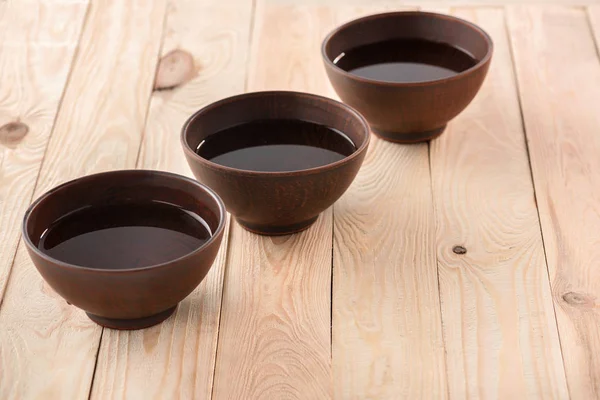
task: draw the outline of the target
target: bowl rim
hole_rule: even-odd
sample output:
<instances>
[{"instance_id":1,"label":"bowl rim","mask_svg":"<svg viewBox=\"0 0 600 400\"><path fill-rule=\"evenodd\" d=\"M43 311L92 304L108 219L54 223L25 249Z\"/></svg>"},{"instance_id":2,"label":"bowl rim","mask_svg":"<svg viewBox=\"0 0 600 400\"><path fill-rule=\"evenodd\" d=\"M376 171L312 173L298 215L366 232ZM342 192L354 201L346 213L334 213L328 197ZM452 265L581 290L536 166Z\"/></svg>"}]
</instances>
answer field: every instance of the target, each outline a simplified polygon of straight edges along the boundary
<instances>
[{"instance_id":1,"label":"bowl rim","mask_svg":"<svg viewBox=\"0 0 600 400\"><path fill-rule=\"evenodd\" d=\"M448 82L460 79L468 75L481 68L488 63L492 56L494 46L491 36L479 26L467 20L451 15L433 12L421 11L396 11L392 12L377 13L351 20L337 27L327 34L322 43L321 48L321 53L327 67L331 68L338 73L350 79L366 83L389 87L418 87L438 84L444 82ZM361 77L344 70L332 62L326 52L326 47L333 37L345 29L357 23L385 17L400 17L402 16L427 16L435 18L448 20L466 25L481 35L487 44L487 51L483 58L473 66L449 77L431 80L416 82L389 82Z\"/></svg>"},{"instance_id":2,"label":"bowl rim","mask_svg":"<svg viewBox=\"0 0 600 400\"><path fill-rule=\"evenodd\" d=\"M350 162L366 150L370 142L370 128L367 121L360 113L350 106L346 104L331 98L314 94L302 92L281 90L269 90L265 91L257 91L244 93L224 98L199 109L188 118L181 129L180 140L185 153L189 156L198 161L206 167L220 172L231 173L253 177L290 177L301 176L320 173L329 170L335 169ZM256 97L270 96L279 96L302 97L315 100L324 103L328 103L343 109L359 121L363 128L364 136L363 143L351 154L335 162L316 167L291 171L257 171L235 168L222 165L211 161L198 155L190 146L187 142L186 137L190 126L195 120L213 109L221 106L225 104Z\"/></svg>"},{"instance_id":3,"label":"bowl rim","mask_svg":"<svg viewBox=\"0 0 600 400\"><path fill-rule=\"evenodd\" d=\"M191 178L171 172L142 169L125 169L96 173L83 176L63 183L49 190L40 196L29 206L24 215L22 225L22 236L28 248L41 258L54 265L64 268L103 274L121 274L134 273L171 267L173 263L178 262L197 255L220 237L221 237L226 225L226 209L224 203L216 193L209 187ZM98 268L94 268L82 266L62 261L50 256L43 252L36 246L33 243L27 232L27 227L31 214L40 204L44 200L48 198L66 187L77 185L84 181L96 178L112 176L121 174L134 174L154 176L161 176L170 179L188 182L204 191L215 200L219 210L218 212L219 222L217 228L210 238L200 246L189 253L182 256L166 262L137 268L116 269Z\"/></svg>"}]
</instances>

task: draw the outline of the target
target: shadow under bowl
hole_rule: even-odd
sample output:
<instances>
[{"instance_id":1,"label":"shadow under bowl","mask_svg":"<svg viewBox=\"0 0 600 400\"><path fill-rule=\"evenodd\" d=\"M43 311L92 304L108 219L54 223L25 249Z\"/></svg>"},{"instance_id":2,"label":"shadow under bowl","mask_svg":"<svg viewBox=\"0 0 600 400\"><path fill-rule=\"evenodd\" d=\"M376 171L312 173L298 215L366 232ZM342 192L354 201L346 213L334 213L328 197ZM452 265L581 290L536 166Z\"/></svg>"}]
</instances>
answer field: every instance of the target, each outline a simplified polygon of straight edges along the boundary
<instances>
[{"instance_id":1,"label":"shadow under bowl","mask_svg":"<svg viewBox=\"0 0 600 400\"><path fill-rule=\"evenodd\" d=\"M464 110L478 92L488 71L494 46L489 35L476 25L453 16L424 12L392 12L364 17L347 23L332 31L325 39L322 45L322 55L328 77L334 89L343 101L357 110L367 119L373 132L384 139L400 143L424 142L438 136L444 131L446 124ZM412 43L414 47L410 50L422 63L449 62L448 57L456 54L469 57L472 61L467 68L440 78L387 81L359 75L356 69L343 70L340 58L369 47L378 46L387 54L379 52L363 53L362 65L366 65L387 62L394 57L409 57L401 53L405 50L390 46L384 48L381 44L394 43Z\"/></svg>"},{"instance_id":2,"label":"shadow under bowl","mask_svg":"<svg viewBox=\"0 0 600 400\"><path fill-rule=\"evenodd\" d=\"M225 207L217 195L208 188L192 179L166 172L139 170L126 170L89 175L63 184L49 191L36 200L25 213L22 229L24 240L31 259L42 276L54 290L68 302L84 310L93 321L103 326L116 329L140 329L160 323L173 313L178 303L193 291L208 273L220 247L225 225ZM93 267L72 264L49 254L48 250L43 250L42 237L59 221L80 212L100 207L108 212L107 219L114 218L118 223L121 216L109 215L116 207L131 207L134 211L139 203L174 208L200 218L208 236L204 242L185 250L180 256L166 262L119 268L115 266L116 260L124 254L141 259L160 248L161 241L146 242L132 233L123 237L122 253L84 246L81 254L89 255L88 250L98 255L93 261L97 264ZM87 230L80 231L84 221L78 217L74 219L74 237ZM164 229L171 229L169 220L164 220L166 225L143 225ZM153 216L154 208L148 208Z\"/></svg>"},{"instance_id":3,"label":"shadow under bowl","mask_svg":"<svg viewBox=\"0 0 600 400\"><path fill-rule=\"evenodd\" d=\"M285 235L305 230L316 221L319 214L330 206L343 194L353 181L364 159L369 141L369 128L365 119L349 106L325 97L304 93L280 91L266 91L245 94L224 99L201 109L188 119L182 130L182 144L187 161L197 179L215 190L223 200L228 210L245 229L258 234L269 235ZM299 134L286 123L300 121L332 128L342 133L353 142L354 152L332 163L310 168L277 172L266 172L225 166L200 156L196 151L201 143L214 134L235 127L242 130L241 140L246 140L245 135L259 135L256 129L244 128L258 121L268 121L278 127L276 135L294 135ZM286 140L295 139L289 136Z\"/></svg>"}]
</instances>

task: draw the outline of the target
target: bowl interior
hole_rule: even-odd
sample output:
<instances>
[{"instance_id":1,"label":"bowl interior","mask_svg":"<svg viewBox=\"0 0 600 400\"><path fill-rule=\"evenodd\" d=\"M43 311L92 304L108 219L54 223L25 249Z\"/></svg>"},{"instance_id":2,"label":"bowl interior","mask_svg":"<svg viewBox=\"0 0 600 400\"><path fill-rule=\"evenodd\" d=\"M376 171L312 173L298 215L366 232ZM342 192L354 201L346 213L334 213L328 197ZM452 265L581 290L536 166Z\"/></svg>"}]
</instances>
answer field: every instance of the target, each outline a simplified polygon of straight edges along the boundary
<instances>
[{"instance_id":1,"label":"bowl interior","mask_svg":"<svg viewBox=\"0 0 600 400\"><path fill-rule=\"evenodd\" d=\"M319 124L338 130L351 139L357 150L368 142L368 127L365 120L355 111L343 104L327 98L307 94L290 92L256 92L229 98L213 104L201 110L192 116L184 128L182 138L186 149L194 153L201 142L211 135L222 130L258 121L274 121L281 120L283 126L283 121L297 120ZM285 128L280 131L284 134L291 132ZM251 135L255 130L248 129L247 134ZM205 160L201 156L196 155L198 159Z\"/></svg>"},{"instance_id":2,"label":"bowl interior","mask_svg":"<svg viewBox=\"0 0 600 400\"><path fill-rule=\"evenodd\" d=\"M40 238L46 229L54 222L64 216L87 207L119 205L131 203L162 202L172 204L194 213L201 217L209 227L213 237L222 224L224 211L218 198L198 183L190 179L172 174L154 171L133 170L110 172L87 176L64 184L52 190L41 197L31 206L25 217L24 230L31 244L37 248L40 242Z\"/></svg>"},{"instance_id":3,"label":"bowl interior","mask_svg":"<svg viewBox=\"0 0 600 400\"><path fill-rule=\"evenodd\" d=\"M331 63L342 53L358 47L395 39L416 39L447 44L459 49L473 57L479 63L487 57L490 51L491 43L486 33L476 26L466 21L450 16L440 14L420 12L399 12L374 15L355 20L343 25L331 33L324 43L324 54Z\"/></svg>"}]
</instances>

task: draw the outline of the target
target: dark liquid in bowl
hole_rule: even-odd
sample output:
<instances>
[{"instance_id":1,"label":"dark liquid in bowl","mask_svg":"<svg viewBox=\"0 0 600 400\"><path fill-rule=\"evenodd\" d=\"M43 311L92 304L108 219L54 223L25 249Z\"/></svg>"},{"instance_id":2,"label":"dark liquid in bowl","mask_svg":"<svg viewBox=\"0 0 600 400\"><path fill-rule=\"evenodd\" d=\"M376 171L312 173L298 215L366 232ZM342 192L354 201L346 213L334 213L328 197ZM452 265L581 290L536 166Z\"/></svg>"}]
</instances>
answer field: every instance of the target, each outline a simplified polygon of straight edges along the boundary
<instances>
[{"instance_id":1,"label":"dark liquid in bowl","mask_svg":"<svg viewBox=\"0 0 600 400\"><path fill-rule=\"evenodd\" d=\"M58 260L79 266L103 269L123 269L144 267L171 261L194 251L211 237L210 228L200 216L170 204L158 202L145 202L114 205L92 206L75 211L55 221L41 236L38 247L41 251Z\"/></svg>"},{"instance_id":2,"label":"dark liquid in bowl","mask_svg":"<svg viewBox=\"0 0 600 400\"><path fill-rule=\"evenodd\" d=\"M354 143L344 134L332 128L323 125L297 120L262 120L236 126L214 133L201 142L197 149L197 154L204 158L221 165L238 169L255 171L270 172L295 171L322 166L338 161L352 154L356 149Z\"/></svg>"},{"instance_id":3,"label":"dark liquid in bowl","mask_svg":"<svg viewBox=\"0 0 600 400\"><path fill-rule=\"evenodd\" d=\"M357 47L346 51L338 56L335 61L336 65L348 72L364 78L381 81L399 83L422 82L447 78L457 74L476 65L477 61L469 54L455 47L442 43L416 39L394 39Z\"/></svg>"}]
</instances>

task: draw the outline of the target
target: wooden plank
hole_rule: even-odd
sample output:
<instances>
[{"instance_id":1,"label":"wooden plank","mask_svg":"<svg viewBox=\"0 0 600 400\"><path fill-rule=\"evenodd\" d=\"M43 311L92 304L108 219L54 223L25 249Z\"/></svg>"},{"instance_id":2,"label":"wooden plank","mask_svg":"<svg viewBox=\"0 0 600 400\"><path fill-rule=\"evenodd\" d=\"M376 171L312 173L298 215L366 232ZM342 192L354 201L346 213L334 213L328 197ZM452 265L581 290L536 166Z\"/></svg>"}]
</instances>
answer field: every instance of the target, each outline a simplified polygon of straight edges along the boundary
<instances>
[{"instance_id":1,"label":"wooden plank","mask_svg":"<svg viewBox=\"0 0 600 400\"><path fill-rule=\"evenodd\" d=\"M251 18L251 2L243 0L225 5L215 1L210 4L187 0L172 3L169 9L162 51L164 60L173 60L173 54L177 54L175 70L184 71L188 68L194 73L181 76L195 76L188 82L183 81L175 89L153 92L146 131L138 164L140 168L167 170L185 175L192 176L181 150L179 135L180 127L195 110L217 99L242 92L244 88ZM131 332L104 330L93 387L93 398L185 398L210 399L212 388L228 239L228 228L218 256L210 272L201 284L179 307L174 316L160 325L144 330ZM188 55L193 57L193 64L187 65ZM150 368L139 368L147 364Z\"/></svg>"},{"instance_id":2,"label":"wooden plank","mask_svg":"<svg viewBox=\"0 0 600 400\"><path fill-rule=\"evenodd\" d=\"M87 5L87 1L72 2L60 1L34 0L4 1L0 0L0 40L6 45L21 45L25 43L40 45L45 45L49 47L62 46L72 46L76 44L80 35L82 23Z\"/></svg>"},{"instance_id":3,"label":"wooden plank","mask_svg":"<svg viewBox=\"0 0 600 400\"><path fill-rule=\"evenodd\" d=\"M134 166L137 155L158 57L165 7L164 2L148 2L140 0L128 2L93 2L90 6L78 53L51 138L35 192L36 197L59 183L89 173ZM91 322L82 311L70 306L45 283L30 261L24 246L20 245L0 313L0 398L82 398L88 396L100 337L101 328Z\"/></svg>"},{"instance_id":4,"label":"wooden plank","mask_svg":"<svg viewBox=\"0 0 600 400\"><path fill-rule=\"evenodd\" d=\"M333 335L332 339L334 398L345 399L380 399L447 398L447 388L435 252L435 231L427 144L397 145L372 137L369 153L354 183L348 191L334 206L333 309ZM362 8L351 18L383 11L380 4ZM385 9L398 9L398 3L387 3ZM340 23L350 18L345 12Z\"/></svg>"},{"instance_id":5,"label":"wooden plank","mask_svg":"<svg viewBox=\"0 0 600 400\"><path fill-rule=\"evenodd\" d=\"M373 138L370 151L353 186L335 205L335 223L333 297L333 365L335 398L378 399L446 398L446 376L435 255L434 221L431 200L427 145L401 146Z\"/></svg>"},{"instance_id":6,"label":"wooden plank","mask_svg":"<svg viewBox=\"0 0 600 400\"><path fill-rule=\"evenodd\" d=\"M0 87L0 224L3 228L0 232L0 304L2 299L20 237L21 220L32 196L35 184L73 58L86 10L86 4L62 5L7 3L0 5L0 76L3 83ZM50 24L55 26L52 37L48 37Z\"/></svg>"},{"instance_id":7,"label":"wooden plank","mask_svg":"<svg viewBox=\"0 0 600 400\"><path fill-rule=\"evenodd\" d=\"M598 156L600 116L596 105L600 102L600 65L584 9L552 7L517 7L509 9L508 18L528 142L532 169L553 296L555 305L569 392L573 399L600 399L600 359L596 356L600 350L600 314L597 299L600 294L600 271L596 266L600 253L600 215L597 210L600 199L600 160Z\"/></svg>"},{"instance_id":8,"label":"wooden plank","mask_svg":"<svg viewBox=\"0 0 600 400\"><path fill-rule=\"evenodd\" d=\"M331 397L330 304L332 218L330 209L323 213L315 224L303 233L281 237L265 237L251 234L232 221L229 256L226 274L213 397L217 399L323 399ZM285 89L328 94L327 79L322 68L319 48L321 39L335 23L331 10L324 8L310 10L304 7L270 7L259 0L257 7L252 41L249 90Z\"/></svg>"},{"instance_id":9,"label":"wooden plank","mask_svg":"<svg viewBox=\"0 0 600 400\"><path fill-rule=\"evenodd\" d=\"M323 95L334 95L323 68L320 53L321 42L328 32L336 26L335 11L328 7L286 6L272 5L272 0L258 0L252 40L251 59L248 90L292 90L308 92Z\"/></svg>"},{"instance_id":10,"label":"wooden plank","mask_svg":"<svg viewBox=\"0 0 600 400\"><path fill-rule=\"evenodd\" d=\"M454 14L478 24L490 34L494 42L494 54L491 68L482 89L471 105L449 125L444 135L430 144L431 170L437 229L437 248L441 302L450 398L496 398L567 399L568 394L537 212L512 65L509 43L502 9L457 9ZM466 250L466 254L456 254L452 249L459 245Z\"/></svg>"}]
</instances>

